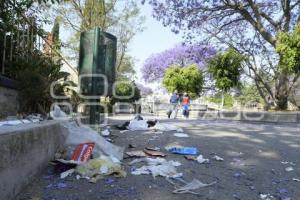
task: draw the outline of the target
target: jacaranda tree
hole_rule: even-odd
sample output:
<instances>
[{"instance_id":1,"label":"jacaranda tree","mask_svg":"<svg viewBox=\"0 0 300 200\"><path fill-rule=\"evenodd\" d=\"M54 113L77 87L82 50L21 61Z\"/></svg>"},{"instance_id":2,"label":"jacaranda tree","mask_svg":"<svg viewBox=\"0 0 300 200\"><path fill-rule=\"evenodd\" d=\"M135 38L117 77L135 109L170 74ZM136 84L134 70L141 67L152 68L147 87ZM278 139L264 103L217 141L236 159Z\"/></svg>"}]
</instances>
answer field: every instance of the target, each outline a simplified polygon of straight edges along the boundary
<instances>
[{"instance_id":1,"label":"jacaranda tree","mask_svg":"<svg viewBox=\"0 0 300 200\"><path fill-rule=\"evenodd\" d=\"M176 45L175 47L154 55L150 56L145 62L142 68L142 72L144 80L148 82L160 81L164 77L166 69L171 66L185 67L185 66L193 64L197 65L198 68L202 70L206 68L206 64L209 59L213 57L216 53L215 49L209 45L197 44L190 45L186 44Z\"/></svg>"},{"instance_id":2,"label":"jacaranda tree","mask_svg":"<svg viewBox=\"0 0 300 200\"><path fill-rule=\"evenodd\" d=\"M271 99L275 102L277 109L287 109L288 98L295 82L300 78L300 71L290 70L290 66L280 65L285 56L279 55L276 51L279 33L288 33L294 30L296 26L300 21L300 0L204 0L148 0L147 2L153 6L154 17L163 23L163 25L171 27L172 31L176 33L182 31L185 35L187 39L192 40L200 36L211 41L217 42L221 45L233 48L243 54L248 56L246 74L255 81L255 85L263 99Z\"/></svg>"},{"instance_id":3,"label":"jacaranda tree","mask_svg":"<svg viewBox=\"0 0 300 200\"><path fill-rule=\"evenodd\" d=\"M147 96L148 95L152 94L153 92L153 90L149 87L142 85L144 84L136 83L137 88L140 90L141 95Z\"/></svg>"}]
</instances>

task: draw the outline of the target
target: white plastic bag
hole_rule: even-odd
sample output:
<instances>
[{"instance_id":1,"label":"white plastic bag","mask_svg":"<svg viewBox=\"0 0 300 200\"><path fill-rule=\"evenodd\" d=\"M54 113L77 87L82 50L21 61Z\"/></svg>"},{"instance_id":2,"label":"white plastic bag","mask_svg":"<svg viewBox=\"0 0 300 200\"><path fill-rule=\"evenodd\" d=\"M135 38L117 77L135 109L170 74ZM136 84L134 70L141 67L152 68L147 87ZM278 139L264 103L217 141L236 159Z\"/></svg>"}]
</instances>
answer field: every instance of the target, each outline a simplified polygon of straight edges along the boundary
<instances>
[{"instance_id":1,"label":"white plastic bag","mask_svg":"<svg viewBox=\"0 0 300 200\"><path fill-rule=\"evenodd\" d=\"M61 110L59 106L55 104L52 111L50 111L50 117L51 117L55 120L63 120L68 119L67 114Z\"/></svg>"},{"instance_id":2,"label":"white plastic bag","mask_svg":"<svg viewBox=\"0 0 300 200\"><path fill-rule=\"evenodd\" d=\"M99 157L103 155L111 157L113 160L118 159L119 161L123 159L123 156L124 148L112 144L107 141L95 131L91 129L91 128L78 126L75 122L72 122L68 123L64 123L63 126L67 129L66 134L66 139L65 143L67 147L72 149L70 150L74 150L77 145L80 144L90 142L94 142L95 144L95 148L94 146L93 153L94 157Z\"/></svg>"},{"instance_id":3,"label":"white plastic bag","mask_svg":"<svg viewBox=\"0 0 300 200\"><path fill-rule=\"evenodd\" d=\"M129 126L128 124L128 129L131 130L135 131L136 130L148 130L148 127L147 120L131 120Z\"/></svg>"}]
</instances>

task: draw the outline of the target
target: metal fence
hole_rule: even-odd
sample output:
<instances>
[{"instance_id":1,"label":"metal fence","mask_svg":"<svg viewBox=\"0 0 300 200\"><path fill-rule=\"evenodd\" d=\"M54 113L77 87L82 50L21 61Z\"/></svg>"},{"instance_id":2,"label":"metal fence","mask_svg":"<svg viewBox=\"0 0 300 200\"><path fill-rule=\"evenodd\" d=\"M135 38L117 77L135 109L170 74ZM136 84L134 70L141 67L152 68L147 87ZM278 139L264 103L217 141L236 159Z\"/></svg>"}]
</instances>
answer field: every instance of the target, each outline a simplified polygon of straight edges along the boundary
<instances>
[{"instance_id":1,"label":"metal fence","mask_svg":"<svg viewBox=\"0 0 300 200\"><path fill-rule=\"evenodd\" d=\"M34 17L28 17L21 13L17 13L17 8L13 6L14 4L9 1L5 1L5 3L10 4L9 10L12 19L9 24L4 24L4 20L0 18L0 75L11 78L15 78L12 69L14 63L23 60L28 60L32 59L34 54L39 53L48 58L53 59L58 59L62 61L66 65L73 70L77 72L64 58L54 47L52 43L53 39L51 34L47 34L43 29L38 26Z\"/></svg>"}]
</instances>

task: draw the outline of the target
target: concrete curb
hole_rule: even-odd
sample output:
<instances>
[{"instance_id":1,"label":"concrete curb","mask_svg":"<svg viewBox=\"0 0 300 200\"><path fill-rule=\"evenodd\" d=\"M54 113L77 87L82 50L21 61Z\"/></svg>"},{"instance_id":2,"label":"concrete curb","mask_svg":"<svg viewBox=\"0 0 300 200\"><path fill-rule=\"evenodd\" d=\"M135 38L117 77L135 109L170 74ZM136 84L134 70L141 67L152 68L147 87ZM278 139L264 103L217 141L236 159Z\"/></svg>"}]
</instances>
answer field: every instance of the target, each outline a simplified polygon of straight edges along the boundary
<instances>
[{"instance_id":1,"label":"concrete curb","mask_svg":"<svg viewBox=\"0 0 300 200\"><path fill-rule=\"evenodd\" d=\"M282 123L300 123L300 112L253 112L233 111L223 111L219 112L198 112L198 115L195 117L198 119L211 119L211 116L214 116L214 119L239 121L260 122Z\"/></svg>"},{"instance_id":2,"label":"concrete curb","mask_svg":"<svg viewBox=\"0 0 300 200\"><path fill-rule=\"evenodd\" d=\"M50 160L54 158L55 153L60 146L63 145L64 141L63 133L64 129L58 122L52 121L47 121L42 123L28 124L24 124L16 126L1 127L0 132L0 150L1 154L0 159L0 189L1 199L7 199L5 200L15 199L16 195L21 192L24 186L30 183L36 174L37 174L46 166Z\"/></svg>"}]
</instances>

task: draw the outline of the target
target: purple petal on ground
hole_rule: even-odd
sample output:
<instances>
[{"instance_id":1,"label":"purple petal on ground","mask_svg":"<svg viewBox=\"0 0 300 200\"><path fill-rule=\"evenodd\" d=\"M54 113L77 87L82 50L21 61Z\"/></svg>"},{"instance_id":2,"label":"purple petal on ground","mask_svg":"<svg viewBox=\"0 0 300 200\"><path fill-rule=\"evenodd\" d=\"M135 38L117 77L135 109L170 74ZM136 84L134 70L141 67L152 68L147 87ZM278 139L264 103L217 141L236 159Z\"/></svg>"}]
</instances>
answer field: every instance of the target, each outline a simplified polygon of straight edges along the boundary
<instances>
[{"instance_id":1,"label":"purple petal on ground","mask_svg":"<svg viewBox=\"0 0 300 200\"><path fill-rule=\"evenodd\" d=\"M53 184L50 184L45 187L48 189L53 187Z\"/></svg>"},{"instance_id":2,"label":"purple petal on ground","mask_svg":"<svg viewBox=\"0 0 300 200\"><path fill-rule=\"evenodd\" d=\"M281 189L280 188L279 193L282 194L288 193L288 190L286 189Z\"/></svg>"},{"instance_id":3,"label":"purple petal on ground","mask_svg":"<svg viewBox=\"0 0 300 200\"><path fill-rule=\"evenodd\" d=\"M66 188L67 186L68 185L62 182L60 182L57 184L57 188L62 189L62 188Z\"/></svg>"},{"instance_id":4,"label":"purple petal on ground","mask_svg":"<svg viewBox=\"0 0 300 200\"><path fill-rule=\"evenodd\" d=\"M107 178L105 182L108 184L112 184L111 183L115 182L115 179L111 178L108 178L108 180Z\"/></svg>"},{"instance_id":5,"label":"purple petal on ground","mask_svg":"<svg viewBox=\"0 0 300 200\"><path fill-rule=\"evenodd\" d=\"M239 172L235 173L234 174L233 176L237 178L240 178L241 177L241 173L237 173Z\"/></svg>"}]
</instances>

